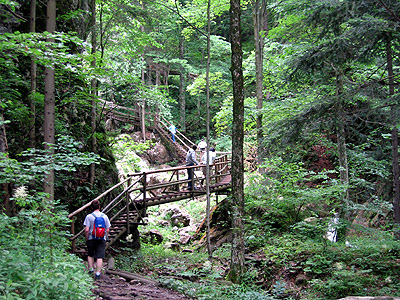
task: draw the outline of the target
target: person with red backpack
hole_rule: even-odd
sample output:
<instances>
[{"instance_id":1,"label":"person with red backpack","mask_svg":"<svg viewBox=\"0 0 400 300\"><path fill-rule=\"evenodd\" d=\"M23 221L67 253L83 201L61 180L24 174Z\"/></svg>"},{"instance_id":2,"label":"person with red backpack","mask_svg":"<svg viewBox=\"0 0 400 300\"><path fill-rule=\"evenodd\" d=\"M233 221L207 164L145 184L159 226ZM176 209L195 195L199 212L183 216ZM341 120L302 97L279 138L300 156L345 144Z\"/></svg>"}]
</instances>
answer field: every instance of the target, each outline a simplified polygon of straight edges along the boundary
<instances>
[{"instance_id":1,"label":"person with red backpack","mask_svg":"<svg viewBox=\"0 0 400 300\"><path fill-rule=\"evenodd\" d=\"M111 226L109 219L106 214L100 212L100 202L97 200L93 200L91 205L93 212L87 215L84 221L86 244L88 248L88 260L89 274L93 274L94 270L94 262L96 258L96 265L95 280L100 279L100 275L105 254L106 241L109 234L109 230Z\"/></svg>"}]
</instances>

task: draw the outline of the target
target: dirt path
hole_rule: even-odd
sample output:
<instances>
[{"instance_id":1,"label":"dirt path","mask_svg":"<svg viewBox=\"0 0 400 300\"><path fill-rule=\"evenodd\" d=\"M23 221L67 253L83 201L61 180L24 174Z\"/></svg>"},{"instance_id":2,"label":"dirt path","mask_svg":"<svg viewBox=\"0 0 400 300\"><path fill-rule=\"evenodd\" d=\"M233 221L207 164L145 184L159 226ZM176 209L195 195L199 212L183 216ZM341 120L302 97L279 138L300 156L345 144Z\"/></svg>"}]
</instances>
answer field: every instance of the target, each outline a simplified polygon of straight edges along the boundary
<instances>
[{"instance_id":1,"label":"dirt path","mask_svg":"<svg viewBox=\"0 0 400 300\"><path fill-rule=\"evenodd\" d=\"M128 280L116 275L106 274L100 279L95 282L96 286L93 290L94 294L97 296L96 300L104 299L105 300L158 300L192 300L174 291L161 287L156 284L147 283L136 280Z\"/></svg>"}]
</instances>

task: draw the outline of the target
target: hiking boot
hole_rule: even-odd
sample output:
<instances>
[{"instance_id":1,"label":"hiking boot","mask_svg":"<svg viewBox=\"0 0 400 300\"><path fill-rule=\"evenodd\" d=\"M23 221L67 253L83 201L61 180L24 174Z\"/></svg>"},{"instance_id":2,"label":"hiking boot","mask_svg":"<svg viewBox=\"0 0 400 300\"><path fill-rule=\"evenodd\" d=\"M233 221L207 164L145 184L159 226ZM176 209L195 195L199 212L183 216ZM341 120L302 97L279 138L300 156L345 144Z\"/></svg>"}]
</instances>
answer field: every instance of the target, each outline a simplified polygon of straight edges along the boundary
<instances>
[{"instance_id":1,"label":"hiking boot","mask_svg":"<svg viewBox=\"0 0 400 300\"><path fill-rule=\"evenodd\" d=\"M88 274L92 276L94 274L94 270L90 270L89 269Z\"/></svg>"},{"instance_id":2,"label":"hiking boot","mask_svg":"<svg viewBox=\"0 0 400 300\"><path fill-rule=\"evenodd\" d=\"M95 274L95 280L100 280L100 274Z\"/></svg>"}]
</instances>

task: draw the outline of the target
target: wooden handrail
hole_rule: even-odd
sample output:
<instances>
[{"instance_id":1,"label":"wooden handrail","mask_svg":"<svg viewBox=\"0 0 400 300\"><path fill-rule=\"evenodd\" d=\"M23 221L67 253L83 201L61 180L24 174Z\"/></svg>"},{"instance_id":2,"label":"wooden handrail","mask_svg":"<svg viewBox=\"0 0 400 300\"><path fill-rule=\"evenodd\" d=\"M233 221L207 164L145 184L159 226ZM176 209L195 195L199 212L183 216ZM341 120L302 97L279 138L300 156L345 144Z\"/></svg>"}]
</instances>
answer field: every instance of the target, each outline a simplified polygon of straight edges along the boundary
<instances>
[{"instance_id":1,"label":"wooden handrail","mask_svg":"<svg viewBox=\"0 0 400 300\"><path fill-rule=\"evenodd\" d=\"M181 141L179 142L187 148L190 148L190 146L185 143L179 136L175 134L175 136L176 140ZM169 132L169 128L161 121L160 122ZM184 137L188 140L183 134L180 134ZM192 145L192 142L189 141L191 145ZM177 129L177 133L181 133L178 131Z\"/></svg>"},{"instance_id":2,"label":"wooden handrail","mask_svg":"<svg viewBox=\"0 0 400 300\"><path fill-rule=\"evenodd\" d=\"M190 140L181 132L177 129L176 128L178 134L179 133L183 138L184 139L190 144L188 145L180 139L180 140L184 146L185 145L187 148L191 147L191 145L195 144ZM167 125L164 124L163 121L170 125L173 125L167 120L166 120L164 116L161 116L162 120L160 120L160 123L164 125L165 128L169 130ZM176 137L180 138L177 136L176 136Z\"/></svg>"},{"instance_id":3,"label":"wooden handrail","mask_svg":"<svg viewBox=\"0 0 400 300\"><path fill-rule=\"evenodd\" d=\"M68 218L71 218L76 215L80 212L87 208L91 205L92 201L101 199L103 197L113 190L117 188L123 184L130 179L128 178L123 181L117 184L110 188L94 199L87 203L83 206L75 211L68 215Z\"/></svg>"}]
</instances>

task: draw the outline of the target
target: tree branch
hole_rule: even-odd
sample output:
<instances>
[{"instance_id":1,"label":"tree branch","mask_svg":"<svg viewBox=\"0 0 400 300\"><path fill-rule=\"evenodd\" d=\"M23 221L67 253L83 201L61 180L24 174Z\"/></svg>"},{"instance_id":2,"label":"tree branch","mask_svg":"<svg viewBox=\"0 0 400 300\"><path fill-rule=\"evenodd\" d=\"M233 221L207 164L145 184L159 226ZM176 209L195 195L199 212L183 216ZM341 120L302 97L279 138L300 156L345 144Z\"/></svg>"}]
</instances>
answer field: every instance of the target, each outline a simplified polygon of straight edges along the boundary
<instances>
[{"instance_id":1,"label":"tree branch","mask_svg":"<svg viewBox=\"0 0 400 300\"><path fill-rule=\"evenodd\" d=\"M378 0L381 4L392 17L398 22L400 22L400 17L395 14L382 0Z\"/></svg>"},{"instance_id":2,"label":"tree branch","mask_svg":"<svg viewBox=\"0 0 400 300\"><path fill-rule=\"evenodd\" d=\"M2 4L2 6L6 8L6 10L12 14L12 15L18 19L25 21L26 21L28 20L23 17L17 14L7 5Z\"/></svg>"}]
</instances>

